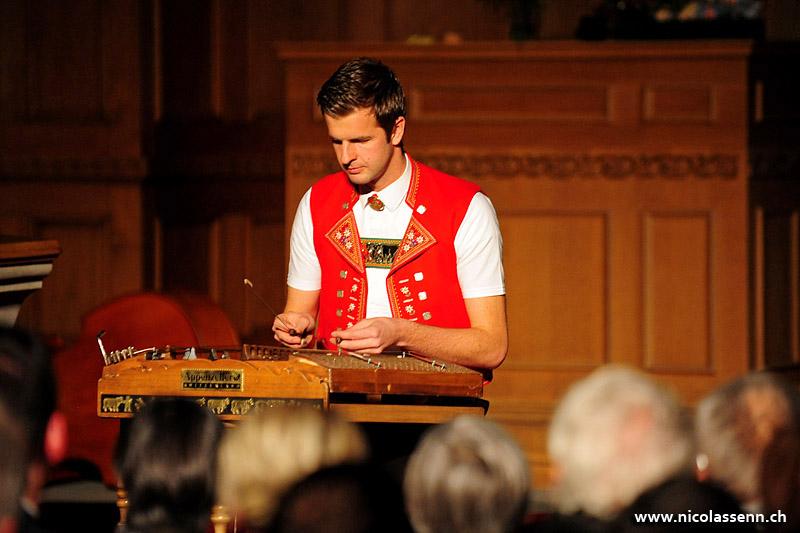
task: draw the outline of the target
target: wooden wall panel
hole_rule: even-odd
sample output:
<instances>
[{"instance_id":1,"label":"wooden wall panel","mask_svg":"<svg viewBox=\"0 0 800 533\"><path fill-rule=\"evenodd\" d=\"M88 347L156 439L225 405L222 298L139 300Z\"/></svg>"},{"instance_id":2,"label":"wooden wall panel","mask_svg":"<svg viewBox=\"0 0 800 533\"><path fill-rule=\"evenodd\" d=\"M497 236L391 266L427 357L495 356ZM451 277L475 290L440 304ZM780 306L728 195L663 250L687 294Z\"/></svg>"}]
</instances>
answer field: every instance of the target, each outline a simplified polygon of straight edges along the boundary
<instances>
[{"instance_id":1,"label":"wooden wall panel","mask_svg":"<svg viewBox=\"0 0 800 533\"><path fill-rule=\"evenodd\" d=\"M695 122L704 123L716 120L716 103L711 86L696 84L670 84L672 85L650 86L644 88L644 99L645 107L643 115L646 121L651 122L682 122Z\"/></svg>"},{"instance_id":2,"label":"wooden wall panel","mask_svg":"<svg viewBox=\"0 0 800 533\"><path fill-rule=\"evenodd\" d=\"M145 166L140 150L139 49L138 2L127 0L111 3L92 0L69 2L34 0L4 3L2 15L7 16L8 25L20 24L1 36L3 48L8 47L0 81L0 145L4 148L0 163L0 173L6 175L113 176L137 177L143 175Z\"/></svg>"},{"instance_id":3,"label":"wooden wall panel","mask_svg":"<svg viewBox=\"0 0 800 533\"><path fill-rule=\"evenodd\" d=\"M62 253L55 263L53 271L45 281L43 289L27 299L20 313L19 324L47 334L59 336L66 341L75 340L80 330L80 319L82 315L112 296L141 290L142 284L142 264L143 248L141 232L140 193L136 184L71 184L35 181L27 184L0 183L0 198L13 198L13 202L4 206L4 215L0 220L0 234L10 234L39 239L54 239L60 241ZM45 202L42 198L43 191L58 198L58 203Z\"/></svg>"},{"instance_id":4,"label":"wooden wall panel","mask_svg":"<svg viewBox=\"0 0 800 533\"><path fill-rule=\"evenodd\" d=\"M643 349L645 368L652 371L701 373L713 371L710 322L713 291L710 273L711 252L710 247L710 220L706 214L676 213L667 214L647 214L644 221L644 239L642 256L644 263L643 312L645 345Z\"/></svg>"},{"instance_id":5,"label":"wooden wall panel","mask_svg":"<svg viewBox=\"0 0 800 533\"><path fill-rule=\"evenodd\" d=\"M411 98L414 105L410 113L419 121L426 122L441 120L464 121L554 120L567 121L572 120L595 121L608 119L608 101L607 86L547 85L518 87L512 86L457 86L439 85L433 87L417 86Z\"/></svg>"},{"instance_id":6,"label":"wooden wall panel","mask_svg":"<svg viewBox=\"0 0 800 533\"><path fill-rule=\"evenodd\" d=\"M608 362L606 304L607 224L603 214L592 214L557 212L548 214L535 212L506 215L501 211L499 216L505 242L504 263L518 268L509 269L506 278L509 306L510 352L520 355L507 363L508 369L544 369L563 368L586 369Z\"/></svg>"},{"instance_id":7,"label":"wooden wall panel","mask_svg":"<svg viewBox=\"0 0 800 533\"><path fill-rule=\"evenodd\" d=\"M37 5L31 4L25 14L30 24L30 30L26 37L26 68L24 74L28 82L26 118L36 121L47 120L98 121L104 114L102 65L102 40L104 28L102 18L102 2L98 0L65 3L61 1L46 0Z\"/></svg>"},{"instance_id":8,"label":"wooden wall panel","mask_svg":"<svg viewBox=\"0 0 800 533\"><path fill-rule=\"evenodd\" d=\"M34 320L37 331L62 331L74 338L79 334L79 327L84 310L91 309L113 294L114 260L111 223L110 218L90 219L84 220L36 220L34 234L58 241L64 250L63 259L47 284L46 300L33 298L30 306L23 314L22 320ZM68 324L70 329L66 330L64 324ZM51 303L58 302L58 306Z\"/></svg>"},{"instance_id":9,"label":"wooden wall panel","mask_svg":"<svg viewBox=\"0 0 800 533\"><path fill-rule=\"evenodd\" d=\"M139 4L136 0L104 1L16 0L0 4L0 55L0 209L3 213L1 232L36 238L59 239L63 251L43 289L28 300L22 309L19 323L67 340L76 338L82 314L114 295L141 290L143 257L141 192L138 188L147 168L141 146Z\"/></svg>"},{"instance_id":10,"label":"wooden wall panel","mask_svg":"<svg viewBox=\"0 0 800 533\"><path fill-rule=\"evenodd\" d=\"M284 251L284 224L277 222L263 222L242 214L230 214L215 220L210 227L211 241L209 261L211 266L210 278L212 283L208 294L221 306L238 330L246 334L250 339L272 344L271 324L275 313L281 311L285 301L286 267L283 263ZM253 289L245 288L243 281L247 277L254 285Z\"/></svg>"}]
</instances>

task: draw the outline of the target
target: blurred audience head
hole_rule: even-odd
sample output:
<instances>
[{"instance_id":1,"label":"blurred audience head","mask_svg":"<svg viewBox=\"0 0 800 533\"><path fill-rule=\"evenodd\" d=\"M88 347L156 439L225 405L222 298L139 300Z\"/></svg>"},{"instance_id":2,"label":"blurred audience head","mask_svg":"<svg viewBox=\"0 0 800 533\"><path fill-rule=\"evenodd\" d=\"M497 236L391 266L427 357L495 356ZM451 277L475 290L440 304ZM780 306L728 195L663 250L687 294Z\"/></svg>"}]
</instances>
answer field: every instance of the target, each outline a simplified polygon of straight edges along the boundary
<instances>
[{"instance_id":1,"label":"blurred audience head","mask_svg":"<svg viewBox=\"0 0 800 533\"><path fill-rule=\"evenodd\" d=\"M701 401L697 408L695 422L699 453L698 460L699 475L715 480L730 490L748 509L759 510L762 504L763 494L761 479L762 469L766 466L773 477L788 475L788 465L797 464L799 451L797 447L800 415L800 393L777 376L762 371L744 376L718 388ZM783 483L774 481L762 486L777 498L777 492L789 486L790 480L786 479ZM798 479L791 479L791 485L797 490ZM781 465L769 466L777 460ZM797 467L791 476L797 477ZM766 454L768 448L772 448L772 453Z\"/></svg>"},{"instance_id":2,"label":"blurred audience head","mask_svg":"<svg viewBox=\"0 0 800 533\"><path fill-rule=\"evenodd\" d=\"M723 488L713 483L702 483L690 476L680 476L671 479L644 492L618 516L611 529L618 533L671 533L676 531L687 532L726 531L755 532L753 524L722 522L722 515L738 515L742 513L742 509L735 497ZM673 520L684 520L681 524L659 522L655 521L642 522L641 515L662 515L671 513ZM715 516L719 521L714 521Z\"/></svg>"},{"instance_id":3,"label":"blurred audience head","mask_svg":"<svg viewBox=\"0 0 800 533\"><path fill-rule=\"evenodd\" d=\"M24 471L23 506L35 507L46 479L47 467L58 462L65 457L67 445L67 431L65 419L56 409L56 386L49 350L40 338L21 329L1 327L0 332L0 402L6 407L6 416L17 426L23 428L22 463Z\"/></svg>"},{"instance_id":4,"label":"blurred audience head","mask_svg":"<svg viewBox=\"0 0 800 533\"><path fill-rule=\"evenodd\" d=\"M777 428L770 443L765 447L763 455L760 475L761 493L761 508L762 512L771 514L781 512L787 517L786 523L774 523L767 526L765 531L795 532L800 531L800 432L795 426Z\"/></svg>"},{"instance_id":5,"label":"blurred audience head","mask_svg":"<svg viewBox=\"0 0 800 533\"><path fill-rule=\"evenodd\" d=\"M366 464L348 464L323 468L311 474L289 489L282 499L272 525L267 531L271 533L411 533L411 527L406 516L400 486L394 478L379 468Z\"/></svg>"},{"instance_id":6,"label":"blurred audience head","mask_svg":"<svg viewBox=\"0 0 800 533\"><path fill-rule=\"evenodd\" d=\"M250 525L264 527L271 522L279 500L286 490L299 480L322 467L366 460L368 455L367 441L358 427L329 411L297 407L275 407L256 412L246 417L234 428L226 432L220 451L219 487L220 503L237 513Z\"/></svg>"},{"instance_id":7,"label":"blurred audience head","mask_svg":"<svg viewBox=\"0 0 800 533\"><path fill-rule=\"evenodd\" d=\"M688 418L674 395L641 372L629 368L610 365L598 369L572 386L557 407L550 428L548 439L548 451L554 464L554 499L563 514L581 512L606 521L611 518L644 491L679 473L691 472L693 453L693 438Z\"/></svg>"},{"instance_id":8,"label":"blurred audience head","mask_svg":"<svg viewBox=\"0 0 800 533\"><path fill-rule=\"evenodd\" d=\"M471 416L460 416L447 423L432 428L424 435L408 462L403 487L409 516L415 531L422 533L470 532L499 533L512 530L520 524L527 504L529 489L529 467L523 452L513 438L495 424L485 419Z\"/></svg>"},{"instance_id":9,"label":"blurred audience head","mask_svg":"<svg viewBox=\"0 0 800 533\"><path fill-rule=\"evenodd\" d=\"M11 416L5 399L0 394L0 448L2 452L0 456L0 532L14 531L24 479L25 469L23 465L24 447L25 440L23 436L22 428L15 419Z\"/></svg>"},{"instance_id":10,"label":"blurred audience head","mask_svg":"<svg viewBox=\"0 0 800 533\"><path fill-rule=\"evenodd\" d=\"M129 503L127 521L128 529L139 533L204 533L209 523L211 510L216 501L215 485L217 448L222 435L222 423L207 409L188 399L160 398L148 402L133 418L126 434L120 439L116 460L118 472L127 491Z\"/></svg>"}]
</instances>

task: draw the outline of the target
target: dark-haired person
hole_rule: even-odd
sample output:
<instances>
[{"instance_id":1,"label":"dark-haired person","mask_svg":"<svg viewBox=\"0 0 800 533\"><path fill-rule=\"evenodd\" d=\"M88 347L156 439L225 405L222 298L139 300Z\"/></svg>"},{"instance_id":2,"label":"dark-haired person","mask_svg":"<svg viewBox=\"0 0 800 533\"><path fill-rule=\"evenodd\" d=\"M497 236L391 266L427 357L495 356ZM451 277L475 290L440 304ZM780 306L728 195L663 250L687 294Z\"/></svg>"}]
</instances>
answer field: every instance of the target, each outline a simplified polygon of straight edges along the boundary
<instances>
[{"instance_id":1,"label":"dark-haired person","mask_svg":"<svg viewBox=\"0 0 800 533\"><path fill-rule=\"evenodd\" d=\"M9 414L24 430L23 460L24 480L20 502L21 510L17 527L20 533L44 531L38 521L38 510L41 493L47 477L48 467L57 463L64 458L67 448L67 432L66 419L56 408L56 384L49 350L40 338L21 329L0 328L0 403L5 404Z\"/></svg>"},{"instance_id":2,"label":"dark-haired person","mask_svg":"<svg viewBox=\"0 0 800 533\"><path fill-rule=\"evenodd\" d=\"M314 472L291 487L282 498L272 525L263 531L271 533L414 533L405 512L401 487L390 475L374 465L350 463L322 468Z\"/></svg>"},{"instance_id":3,"label":"dark-haired person","mask_svg":"<svg viewBox=\"0 0 800 533\"><path fill-rule=\"evenodd\" d=\"M501 238L493 206L478 186L427 167L408 156L402 146L406 125L406 104L403 89L393 71L377 60L361 58L344 63L324 84L316 97L341 171L324 177L309 189L300 202L292 229L287 304L272 326L277 340L290 347L305 347L315 340L330 348L375 354L396 347L478 369L494 369L504 360L507 349L504 278L501 260Z\"/></svg>"},{"instance_id":4,"label":"dark-haired person","mask_svg":"<svg viewBox=\"0 0 800 533\"><path fill-rule=\"evenodd\" d=\"M19 501L24 479L23 457L24 443L22 428L10 413L4 397L0 394L0 448L3 452L0 456L0 533L12 533L16 531L17 519L19 508Z\"/></svg>"},{"instance_id":5,"label":"dark-haired person","mask_svg":"<svg viewBox=\"0 0 800 533\"><path fill-rule=\"evenodd\" d=\"M129 503L126 530L132 533L204 533L208 529L211 511L216 499L215 487L216 481L217 448L222 435L222 422L208 410L190 399L160 398L147 403L132 421L124 437L120 440L116 454L116 467L126 489Z\"/></svg>"}]
</instances>

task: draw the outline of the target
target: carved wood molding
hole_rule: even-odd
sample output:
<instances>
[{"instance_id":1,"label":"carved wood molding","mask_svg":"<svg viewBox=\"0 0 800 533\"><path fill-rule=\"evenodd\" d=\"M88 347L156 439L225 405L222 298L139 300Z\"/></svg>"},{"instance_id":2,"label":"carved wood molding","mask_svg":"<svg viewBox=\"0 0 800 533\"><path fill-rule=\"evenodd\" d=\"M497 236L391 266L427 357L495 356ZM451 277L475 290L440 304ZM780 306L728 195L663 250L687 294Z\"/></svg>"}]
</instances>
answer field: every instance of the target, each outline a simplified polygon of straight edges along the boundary
<instances>
[{"instance_id":1,"label":"carved wood molding","mask_svg":"<svg viewBox=\"0 0 800 533\"><path fill-rule=\"evenodd\" d=\"M127 179L144 177L147 172L147 163L144 158L130 157L91 158L28 156L26 157L0 157L0 178L30 178L34 177L51 178L81 178L98 179L120 178Z\"/></svg>"},{"instance_id":2,"label":"carved wood molding","mask_svg":"<svg viewBox=\"0 0 800 533\"><path fill-rule=\"evenodd\" d=\"M658 153L626 154L609 153L599 154L575 153L546 154L536 153L503 153L469 154L420 151L411 154L420 161L445 173L467 178L509 178L518 177L563 179L586 178L625 179L735 179L740 173L741 157L736 154L715 153L707 154L662 154ZM299 177L318 177L339 170L332 153L326 152L298 152L291 155L290 170L293 175Z\"/></svg>"},{"instance_id":3,"label":"carved wood molding","mask_svg":"<svg viewBox=\"0 0 800 533\"><path fill-rule=\"evenodd\" d=\"M161 174L212 177L220 176L231 177L252 177L281 176L283 172L283 160L277 160L273 157L248 155L240 155L194 155L186 157L176 157L162 160L154 161L154 172Z\"/></svg>"}]
</instances>

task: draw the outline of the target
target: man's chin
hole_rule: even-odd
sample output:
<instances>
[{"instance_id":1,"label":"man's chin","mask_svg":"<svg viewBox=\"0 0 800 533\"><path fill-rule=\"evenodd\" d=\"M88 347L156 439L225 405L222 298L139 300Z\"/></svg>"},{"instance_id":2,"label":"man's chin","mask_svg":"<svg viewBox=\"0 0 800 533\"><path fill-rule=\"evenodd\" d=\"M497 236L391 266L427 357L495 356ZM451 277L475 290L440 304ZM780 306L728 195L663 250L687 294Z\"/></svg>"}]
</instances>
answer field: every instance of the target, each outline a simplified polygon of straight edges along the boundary
<instances>
[{"instance_id":1,"label":"man's chin","mask_svg":"<svg viewBox=\"0 0 800 533\"><path fill-rule=\"evenodd\" d=\"M355 186L361 188L370 188L373 182L368 176L360 175L361 174L356 175L352 175L348 174L348 178L351 183Z\"/></svg>"}]
</instances>

